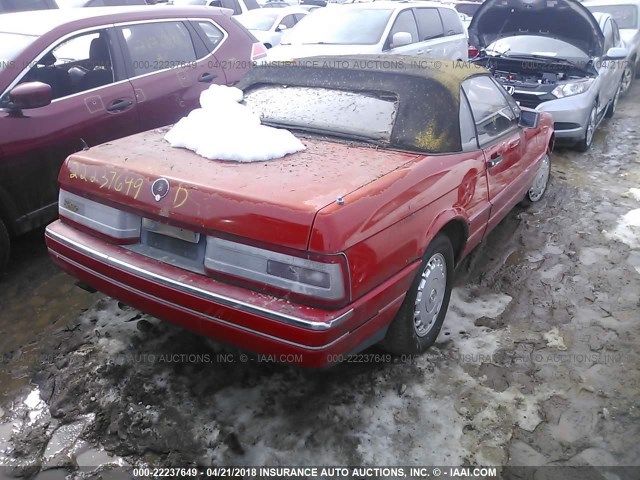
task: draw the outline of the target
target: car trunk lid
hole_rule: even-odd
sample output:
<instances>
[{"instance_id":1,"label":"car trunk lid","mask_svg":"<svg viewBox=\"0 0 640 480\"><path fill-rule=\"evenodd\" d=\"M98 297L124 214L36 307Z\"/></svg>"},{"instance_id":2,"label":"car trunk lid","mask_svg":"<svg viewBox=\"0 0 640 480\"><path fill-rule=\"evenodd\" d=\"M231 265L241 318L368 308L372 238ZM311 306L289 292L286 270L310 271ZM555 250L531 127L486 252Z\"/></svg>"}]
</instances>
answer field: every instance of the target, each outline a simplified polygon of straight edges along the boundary
<instances>
[{"instance_id":1,"label":"car trunk lid","mask_svg":"<svg viewBox=\"0 0 640 480\"><path fill-rule=\"evenodd\" d=\"M168 129L158 129L111 142L70 156L60 172L59 178L62 188L88 196L113 206L124 207L145 217L153 218L185 228L203 232L214 231L297 249L306 249L316 212L330 203L421 156L417 154L399 152L308 136L299 136L307 150L274 160L248 163L209 160L185 149L173 148L162 138ZM164 182L158 179L167 179L168 191Z\"/></svg>"}]
</instances>

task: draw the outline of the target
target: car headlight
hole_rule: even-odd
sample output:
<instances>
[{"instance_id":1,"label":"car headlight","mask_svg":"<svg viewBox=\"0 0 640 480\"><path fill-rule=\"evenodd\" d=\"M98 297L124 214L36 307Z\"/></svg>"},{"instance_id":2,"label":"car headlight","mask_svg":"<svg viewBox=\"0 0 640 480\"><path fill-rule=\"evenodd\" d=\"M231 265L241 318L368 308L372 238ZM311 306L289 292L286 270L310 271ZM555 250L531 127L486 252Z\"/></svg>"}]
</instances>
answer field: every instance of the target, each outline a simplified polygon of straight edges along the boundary
<instances>
[{"instance_id":1,"label":"car headlight","mask_svg":"<svg viewBox=\"0 0 640 480\"><path fill-rule=\"evenodd\" d=\"M59 193L59 215L63 221L74 224L75 226L89 230L119 244L134 243L140 240L141 217L94 201L61 189Z\"/></svg>"},{"instance_id":2,"label":"car headlight","mask_svg":"<svg viewBox=\"0 0 640 480\"><path fill-rule=\"evenodd\" d=\"M298 256L274 251L227 240L221 238L208 236L204 262L206 271L211 274L234 278L247 284L273 291L280 296L302 297L301 300L321 306L342 306L348 302L347 263L344 255L321 255L302 253Z\"/></svg>"},{"instance_id":3,"label":"car headlight","mask_svg":"<svg viewBox=\"0 0 640 480\"><path fill-rule=\"evenodd\" d=\"M565 83L557 86L551 93L558 98L562 98L579 94L586 92L590 87L593 82L593 79L580 80L582 81Z\"/></svg>"}]
</instances>

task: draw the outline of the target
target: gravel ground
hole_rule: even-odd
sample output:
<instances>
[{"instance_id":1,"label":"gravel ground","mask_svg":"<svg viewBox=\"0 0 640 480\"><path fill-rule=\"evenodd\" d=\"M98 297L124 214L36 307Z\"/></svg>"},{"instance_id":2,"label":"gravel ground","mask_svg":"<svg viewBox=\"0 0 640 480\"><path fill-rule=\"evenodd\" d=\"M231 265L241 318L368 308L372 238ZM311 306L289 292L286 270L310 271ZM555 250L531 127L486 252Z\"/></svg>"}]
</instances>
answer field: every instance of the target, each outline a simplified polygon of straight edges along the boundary
<instances>
[{"instance_id":1,"label":"gravel ground","mask_svg":"<svg viewBox=\"0 0 640 480\"><path fill-rule=\"evenodd\" d=\"M640 466L640 327L638 321L640 285L640 189L640 143L640 81L597 135L592 149L587 155L557 148L553 158L553 179L546 198L529 210L515 209L458 269L450 309L436 347L420 357L389 360L381 351L371 349L361 363L346 363L324 371L309 371L248 356L132 309L109 298L75 289L72 280L50 264L38 232L20 245L9 272L0 282L0 352L4 363L0 376L0 476L60 478L72 471L77 476L105 475L112 465L396 465L597 466L595 478L638 478L613 466ZM526 478L543 478L544 470L531 469Z\"/></svg>"}]
</instances>

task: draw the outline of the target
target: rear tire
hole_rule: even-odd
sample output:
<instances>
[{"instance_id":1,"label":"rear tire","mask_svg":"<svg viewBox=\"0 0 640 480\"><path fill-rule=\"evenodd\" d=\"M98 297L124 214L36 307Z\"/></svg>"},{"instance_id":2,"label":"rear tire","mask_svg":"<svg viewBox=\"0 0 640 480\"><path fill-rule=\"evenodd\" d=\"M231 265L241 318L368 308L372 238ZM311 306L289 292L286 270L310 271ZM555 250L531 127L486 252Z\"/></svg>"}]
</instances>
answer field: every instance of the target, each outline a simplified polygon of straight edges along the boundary
<instances>
[{"instance_id":1,"label":"rear tire","mask_svg":"<svg viewBox=\"0 0 640 480\"><path fill-rule=\"evenodd\" d=\"M5 225L1 219L0 222L0 272L3 272L8 263L10 252L10 239L8 231Z\"/></svg>"},{"instance_id":2,"label":"rear tire","mask_svg":"<svg viewBox=\"0 0 640 480\"><path fill-rule=\"evenodd\" d=\"M426 250L421 265L400 309L396 317L390 325L385 338L381 343L382 348L394 354L417 354L421 353L434 344L441 328L448 308L453 281L454 259L454 254L451 242L445 234L438 234Z\"/></svg>"}]
</instances>

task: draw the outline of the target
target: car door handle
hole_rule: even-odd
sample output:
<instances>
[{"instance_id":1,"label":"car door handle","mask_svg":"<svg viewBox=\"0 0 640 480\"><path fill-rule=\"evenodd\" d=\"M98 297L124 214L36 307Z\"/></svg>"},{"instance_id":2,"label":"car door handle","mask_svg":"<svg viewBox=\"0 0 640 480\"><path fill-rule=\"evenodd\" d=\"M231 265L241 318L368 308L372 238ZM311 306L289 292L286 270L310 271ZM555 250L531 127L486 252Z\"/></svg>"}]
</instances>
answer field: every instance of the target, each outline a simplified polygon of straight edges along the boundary
<instances>
[{"instance_id":1,"label":"car door handle","mask_svg":"<svg viewBox=\"0 0 640 480\"><path fill-rule=\"evenodd\" d=\"M210 83L218 76L210 73L203 73L198 79L199 82L206 83Z\"/></svg>"},{"instance_id":2,"label":"car door handle","mask_svg":"<svg viewBox=\"0 0 640 480\"><path fill-rule=\"evenodd\" d=\"M510 150L515 148L519 146L520 144L520 138L513 140L508 143L507 148L508 149Z\"/></svg>"},{"instance_id":3,"label":"car door handle","mask_svg":"<svg viewBox=\"0 0 640 480\"><path fill-rule=\"evenodd\" d=\"M133 105L133 101L128 99L118 99L120 100L116 100L109 105L106 109L106 110L110 112L121 111Z\"/></svg>"},{"instance_id":4,"label":"car door handle","mask_svg":"<svg viewBox=\"0 0 640 480\"><path fill-rule=\"evenodd\" d=\"M503 161L503 157L500 153L496 152L495 151L492 155L491 153L490 159L487 163L488 168L492 168L498 165Z\"/></svg>"},{"instance_id":5,"label":"car door handle","mask_svg":"<svg viewBox=\"0 0 640 480\"><path fill-rule=\"evenodd\" d=\"M418 50L417 52L416 50L416 55L420 55L424 54L424 50Z\"/></svg>"}]
</instances>

